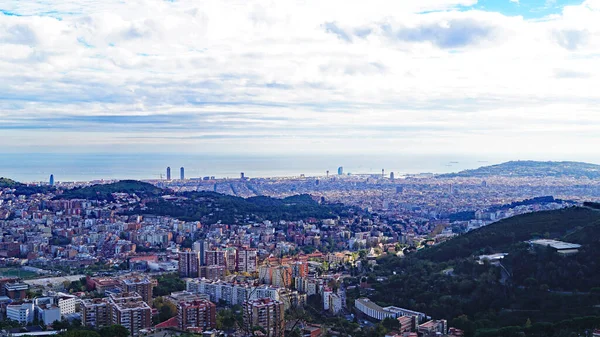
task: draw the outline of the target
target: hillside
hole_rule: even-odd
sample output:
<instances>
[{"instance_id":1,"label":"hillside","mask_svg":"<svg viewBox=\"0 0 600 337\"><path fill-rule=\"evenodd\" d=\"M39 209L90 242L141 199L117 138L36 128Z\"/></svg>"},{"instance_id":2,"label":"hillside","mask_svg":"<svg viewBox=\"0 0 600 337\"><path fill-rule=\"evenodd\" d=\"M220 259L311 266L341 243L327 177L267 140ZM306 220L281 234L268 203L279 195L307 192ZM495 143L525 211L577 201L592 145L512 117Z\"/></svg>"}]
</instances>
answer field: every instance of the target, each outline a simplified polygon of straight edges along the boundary
<instances>
[{"instance_id":1,"label":"hillside","mask_svg":"<svg viewBox=\"0 0 600 337\"><path fill-rule=\"evenodd\" d=\"M54 199L78 199L101 200L113 200L112 193L134 193L141 197L154 197L159 196L167 192L151 184L133 180L123 180L118 182L109 184L99 184L91 186L66 190Z\"/></svg>"},{"instance_id":2,"label":"hillside","mask_svg":"<svg viewBox=\"0 0 600 337\"><path fill-rule=\"evenodd\" d=\"M18 187L24 185L20 183L8 178L0 177L0 188L13 188Z\"/></svg>"},{"instance_id":3,"label":"hillside","mask_svg":"<svg viewBox=\"0 0 600 337\"><path fill-rule=\"evenodd\" d=\"M510 161L505 163L477 168L472 170L467 170L456 173L443 174L437 176L442 178L459 177L478 177L483 178L493 176L528 177L587 177L591 179L596 179L600 178L600 165L578 162L570 162L566 161L560 162L544 161Z\"/></svg>"},{"instance_id":4,"label":"hillside","mask_svg":"<svg viewBox=\"0 0 600 337\"><path fill-rule=\"evenodd\" d=\"M261 196L246 199L212 192L188 192L181 195L187 198L174 201L161 199L146 205L147 207L143 212L155 215L166 215L187 221L201 221L207 223L215 223L219 221L226 223L236 223L243 220L259 221L266 220L276 221L281 220L299 220L313 217L319 219L335 217L345 211L344 205L322 205L313 200L309 195L299 195L281 199ZM134 212L142 212L140 209Z\"/></svg>"},{"instance_id":5,"label":"hillside","mask_svg":"<svg viewBox=\"0 0 600 337\"><path fill-rule=\"evenodd\" d=\"M15 190L14 194L19 195L24 195L28 196L33 194L44 193L50 192L54 190L54 187L48 186L43 186L27 185L8 178L0 177L0 189L9 188Z\"/></svg>"},{"instance_id":6,"label":"hillside","mask_svg":"<svg viewBox=\"0 0 600 337\"><path fill-rule=\"evenodd\" d=\"M419 252L420 257L435 261L446 261L458 258L464 258L476 254L483 254L505 249L510 245L536 238L541 238L547 236L553 238L561 238L568 234L573 238L578 238L574 233L588 226L597 226L600 222L600 212L592 209L577 207L572 207L553 211L530 213L506 219L475 230Z\"/></svg>"},{"instance_id":7,"label":"hillside","mask_svg":"<svg viewBox=\"0 0 600 337\"><path fill-rule=\"evenodd\" d=\"M526 214L503 220L402 258L394 256L385 256L377 260L377 265L367 280L373 289L367 296L382 306L397 305L428 313L436 318L447 318L451 325L465 330L465 337L501 336L548 337L571 336L570 332L582 332L600 324L600 211L579 206L560 210ZM559 239L582 245L576 254L562 255L550 248L532 247L524 241L540 236ZM500 265L479 262L475 255L495 252L507 253ZM350 296L365 296L354 292ZM379 283L376 277L384 277Z\"/></svg>"}]
</instances>

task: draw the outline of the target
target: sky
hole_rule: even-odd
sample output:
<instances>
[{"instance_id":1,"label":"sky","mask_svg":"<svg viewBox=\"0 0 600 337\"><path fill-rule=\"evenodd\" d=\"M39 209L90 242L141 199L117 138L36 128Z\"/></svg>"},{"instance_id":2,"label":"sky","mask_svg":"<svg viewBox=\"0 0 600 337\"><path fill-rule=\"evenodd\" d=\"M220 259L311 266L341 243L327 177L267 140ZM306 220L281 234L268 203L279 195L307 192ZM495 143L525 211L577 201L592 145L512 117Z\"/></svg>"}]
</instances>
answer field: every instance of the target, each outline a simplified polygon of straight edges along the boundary
<instances>
[{"instance_id":1,"label":"sky","mask_svg":"<svg viewBox=\"0 0 600 337\"><path fill-rule=\"evenodd\" d=\"M0 7L0 152L88 152L150 153L154 152L276 154L310 153L379 154L478 154L555 159L596 158L600 137L600 0L395 0L264 0L170 0L45 0L1 1Z\"/></svg>"}]
</instances>

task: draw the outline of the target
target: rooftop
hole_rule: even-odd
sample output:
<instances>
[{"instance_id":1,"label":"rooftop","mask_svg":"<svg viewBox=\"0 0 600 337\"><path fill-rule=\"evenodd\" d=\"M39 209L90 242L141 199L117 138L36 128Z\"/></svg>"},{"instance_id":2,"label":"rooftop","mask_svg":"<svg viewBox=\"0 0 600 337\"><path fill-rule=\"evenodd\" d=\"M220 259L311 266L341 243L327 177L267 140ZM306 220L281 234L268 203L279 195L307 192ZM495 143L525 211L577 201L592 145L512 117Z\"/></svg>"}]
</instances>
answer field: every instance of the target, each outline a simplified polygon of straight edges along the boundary
<instances>
[{"instance_id":1,"label":"rooftop","mask_svg":"<svg viewBox=\"0 0 600 337\"><path fill-rule=\"evenodd\" d=\"M532 244L534 244L544 246L548 246L557 250L573 249L577 249L581 247L581 245L554 240L548 239L537 239L539 240L534 240L528 241Z\"/></svg>"}]
</instances>

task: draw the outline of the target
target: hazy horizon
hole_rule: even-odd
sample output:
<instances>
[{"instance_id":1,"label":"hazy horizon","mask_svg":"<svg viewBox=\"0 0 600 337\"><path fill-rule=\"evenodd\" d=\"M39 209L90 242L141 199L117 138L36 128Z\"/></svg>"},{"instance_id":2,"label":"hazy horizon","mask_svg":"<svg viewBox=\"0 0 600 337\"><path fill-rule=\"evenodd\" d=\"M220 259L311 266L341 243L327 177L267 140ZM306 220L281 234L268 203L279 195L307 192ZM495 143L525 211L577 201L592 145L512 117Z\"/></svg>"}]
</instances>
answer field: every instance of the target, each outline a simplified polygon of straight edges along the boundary
<instances>
[{"instance_id":1,"label":"hazy horizon","mask_svg":"<svg viewBox=\"0 0 600 337\"><path fill-rule=\"evenodd\" d=\"M218 178L238 178L242 171L248 177L284 177L305 175L310 176L325 176L328 169L331 176L336 175L338 166L344 167L344 173L361 174L380 174L383 168L387 177L391 171L397 176L422 173L449 173L516 160L571 161L567 159L537 158L502 158L486 156L407 154L399 154L392 156L370 154L366 155L251 155L247 154L223 155L208 154L146 153L129 154L117 153L79 153L60 154L54 153L14 154L0 153L0 176L18 180L24 182L46 182L50 174L54 175L56 181L81 181L123 179L151 180L165 178L167 166L171 167L172 178L179 179L179 167L185 167L186 178L196 178L208 176L214 176ZM599 161L585 161L598 164Z\"/></svg>"}]
</instances>

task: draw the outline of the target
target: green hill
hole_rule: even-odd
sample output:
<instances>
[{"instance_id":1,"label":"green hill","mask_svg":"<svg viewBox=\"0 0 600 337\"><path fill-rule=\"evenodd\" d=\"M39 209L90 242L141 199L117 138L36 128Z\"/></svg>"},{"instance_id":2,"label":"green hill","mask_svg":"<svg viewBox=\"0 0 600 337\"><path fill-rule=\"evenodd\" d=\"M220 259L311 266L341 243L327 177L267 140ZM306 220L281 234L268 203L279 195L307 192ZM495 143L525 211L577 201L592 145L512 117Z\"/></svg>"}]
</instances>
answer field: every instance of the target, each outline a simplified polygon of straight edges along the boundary
<instances>
[{"instance_id":1,"label":"green hill","mask_svg":"<svg viewBox=\"0 0 600 337\"><path fill-rule=\"evenodd\" d=\"M189 192L180 194L186 198L173 201L160 199L148 204L143 212L151 214L172 216L185 221L202 221L208 223L215 223L219 221L226 223L235 223L245 220L259 221L266 220L276 221L281 220L299 220L312 217L320 219L335 217L345 211L344 205L322 205L313 200L310 195L297 195L282 199L261 196L244 199L244 198L221 194L213 192ZM140 209L135 212L142 212Z\"/></svg>"},{"instance_id":2,"label":"green hill","mask_svg":"<svg viewBox=\"0 0 600 337\"><path fill-rule=\"evenodd\" d=\"M0 189L9 188L15 190L14 194L19 195L24 195L28 196L33 194L53 192L55 188L50 186L43 186L27 185L8 178L0 177Z\"/></svg>"},{"instance_id":3,"label":"green hill","mask_svg":"<svg viewBox=\"0 0 600 337\"><path fill-rule=\"evenodd\" d=\"M455 177L479 177L483 178L493 176L530 177L587 177L591 179L596 179L600 178L600 165L578 162L573 162L565 161L561 162L545 161L510 161L505 163L477 168L472 170L467 170L456 173L443 174L438 176L442 178Z\"/></svg>"},{"instance_id":4,"label":"green hill","mask_svg":"<svg viewBox=\"0 0 600 337\"><path fill-rule=\"evenodd\" d=\"M600 212L592 209L577 207L572 207L553 211L530 213L509 218L472 231L463 235L454 238L448 241L419 252L420 257L434 261L446 261L458 258L464 258L476 254L482 254L501 251L514 244L537 238L549 237L559 239L569 234L572 239L580 238L574 233L586 227L600 225Z\"/></svg>"},{"instance_id":5,"label":"green hill","mask_svg":"<svg viewBox=\"0 0 600 337\"><path fill-rule=\"evenodd\" d=\"M135 194L141 197L156 197L166 193L166 191L148 183L132 180L123 180L115 183L105 184L99 184L85 187L66 190L55 198L58 199L77 199L100 200L113 200L112 193L124 193Z\"/></svg>"},{"instance_id":6,"label":"green hill","mask_svg":"<svg viewBox=\"0 0 600 337\"><path fill-rule=\"evenodd\" d=\"M600 210L580 207L573 207L559 210L526 214L503 220L402 258L394 256L385 256L377 260L377 265L366 279L374 290L349 294L356 297L365 295L382 306L394 305L425 312L435 318L448 319L450 325L466 330L465 337L501 336L548 337L576 336L583 336L584 331L600 326ZM580 244L579 252L564 256L551 248L532 246L524 241L538 237L547 237ZM500 265L478 261L475 255L496 252L507 253Z\"/></svg>"},{"instance_id":7,"label":"green hill","mask_svg":"<svg viewBox=\"0 0 600 337\"><path fill-rule=\"evenodd\" d=\"M0 188L13 188L21 186L23 186L23 184L8 178L0 177Z\"/></svg>"}]
</instances>

